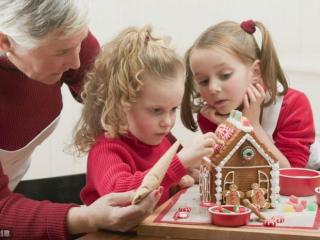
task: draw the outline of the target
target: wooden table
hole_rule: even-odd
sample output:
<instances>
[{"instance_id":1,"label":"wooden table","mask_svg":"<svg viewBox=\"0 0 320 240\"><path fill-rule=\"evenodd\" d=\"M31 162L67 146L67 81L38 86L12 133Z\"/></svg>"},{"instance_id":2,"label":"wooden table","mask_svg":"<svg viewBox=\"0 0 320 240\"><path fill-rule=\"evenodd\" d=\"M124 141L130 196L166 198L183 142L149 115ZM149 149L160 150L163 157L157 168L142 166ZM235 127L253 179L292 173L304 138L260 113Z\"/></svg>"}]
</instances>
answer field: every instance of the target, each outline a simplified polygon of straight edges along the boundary
<instances>
[{"instance_id":1,"label":"wooden table","mask_svg":"<svg viewBox=\"0 0 320 240\"><path fill-rule=\"evenodd\" d=\"M143 221L135 230L137 232L120 233L108 232L89 234L80 239L83 240L105 240L109 239L116 240L125 240L129 239L140 240L155 240L166 239L177 240L181 239L204 240L209 239L238 240L257 240L255 239L264 240L266 239L271 240L320 240L320 229L309 229L287 228L279 228L257 227L250 226L230 228L211 225L197 225L175 224L153 222L169 203L168 201L160 207L156 209L154 213Z\"/></svg>"},{"instance_id":2,"label":"wooden table","mask_svg":"<svg viewBox=\"0 0 320 240\"><path fill-rule=\"evenodd\" d=\"M262 240L266 239L271 240L320 240L320 229L315 230L303 229L282 228L252 227L247 226L245 227L220 227L212 225L191 225L159 223L155 223L154 220L162 211L166 207L166 203L156 210L153 214L143 221L141 225L137 227L138 235L136 239L181 239L204 240L208 239L239 240ZM149 238L143 238L143 236L148 236ZM150 238L155 236L157 238Z\"/></svg>"},{"instance_id":3,"label":"wooden table","mask_svg":"<svg viewBox=\"0 0 320 240\"><path fill-rule=\"evenodd\" d=\"M123 233L105 232L98 232L100 233L89 234L79 239L80 240L127 240L131 239L136 240L161 240L165 238L151 237L147 237L139 236L135 233L131 232L132 233ZM169 238L172 240L177 240L179 239Z\"/></svg>"}]
</instances>

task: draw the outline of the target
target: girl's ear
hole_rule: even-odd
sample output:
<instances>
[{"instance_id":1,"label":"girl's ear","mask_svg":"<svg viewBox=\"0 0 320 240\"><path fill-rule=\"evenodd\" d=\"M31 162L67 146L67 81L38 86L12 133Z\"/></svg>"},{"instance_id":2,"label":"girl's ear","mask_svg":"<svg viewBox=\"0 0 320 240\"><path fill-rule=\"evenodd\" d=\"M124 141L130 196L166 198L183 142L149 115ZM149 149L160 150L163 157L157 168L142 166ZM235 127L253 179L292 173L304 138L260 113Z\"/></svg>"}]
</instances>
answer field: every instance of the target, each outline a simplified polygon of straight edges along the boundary
<instances>
[{"instance_id":1,"label":"girl's ear","mask_svg":"<svg viewBox=\"0 0 320 240\"><path fill-rule=\"evenodd\" d=\"M0 33L0 51L7 52L11 50L11 45L7 35L1 32Z\"/></svg>"},{"instance_id":2,"label":"girl's ear","mask_svg":"<svg viewBox=\"0 0 320 240\"><path fill-rule=\"evenodd\" d=\"M263 84L263 80L262 78L260 64L260 59L259 61L258 59L254 61L251 67L252 75L252 82L253 84L260 83L258 84Z\"/></svg>"}]
</instances>

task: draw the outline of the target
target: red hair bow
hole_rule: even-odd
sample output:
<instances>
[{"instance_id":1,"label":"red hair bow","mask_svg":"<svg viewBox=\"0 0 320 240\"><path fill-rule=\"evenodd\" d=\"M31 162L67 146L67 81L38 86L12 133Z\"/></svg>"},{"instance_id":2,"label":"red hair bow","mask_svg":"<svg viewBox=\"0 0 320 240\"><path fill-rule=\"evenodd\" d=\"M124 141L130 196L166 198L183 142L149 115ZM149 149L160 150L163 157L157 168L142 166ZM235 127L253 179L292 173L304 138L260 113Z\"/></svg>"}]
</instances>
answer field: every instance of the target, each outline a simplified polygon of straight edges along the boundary
<instances>
[{"instance_id":1,"label":"red hair bow","mask_svg":"<svg viewBox=\"0 0 320 240\"><path fill-rule=\"evenodd\" d=\"M255 22L252 20L246 20L248 21L243 21L240 25L241 28L245 31L250 34L252 34L256 31Z\"/></svg>"}]
</instances>

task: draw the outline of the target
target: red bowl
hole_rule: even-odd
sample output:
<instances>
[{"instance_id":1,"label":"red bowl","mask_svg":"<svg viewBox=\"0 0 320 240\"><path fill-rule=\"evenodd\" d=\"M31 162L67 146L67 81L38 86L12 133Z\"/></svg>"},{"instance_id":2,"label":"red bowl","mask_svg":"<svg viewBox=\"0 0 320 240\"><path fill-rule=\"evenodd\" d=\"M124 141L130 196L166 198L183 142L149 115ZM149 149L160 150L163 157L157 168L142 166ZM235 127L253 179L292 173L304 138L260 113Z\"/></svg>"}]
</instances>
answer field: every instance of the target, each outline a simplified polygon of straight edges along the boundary
<instances>
[{"instance_id":1,"label":"red bowl","mask_svg":"<svg viewBox=\"0 0 320 240\"><path fill-rule=\"evenodd\" d=\"M315 189L316 201L319 206L320 206L320 186L316 188Z\"/></svg>"},{"instance_id":2,"label":"red bowl","mask_svg":"<svg viewBox=\"0 0 320 240\"><path fill-rule=\"evenodd\" d=\"M239 206L239 212L231 212L233 211L234 205L223 205L219 206L215 206L208 209L210 215L211 221L212 224L215 225L227 227L235 227L242 226L248 224L248 223L250 219L251 210L243 206ZM221 207L230 211L232 211L229 213L220 212L219 210Z\"/></svg>"},{"instance_id":3,"label":"red bowl","mask_svg":"<svg viewBox=\"0 0 320 240\"><path fill-rule=\"evenodd\" d=\"M300 197L301 196L311 196L315 194L315 188L320 185L320 172L314 170L302 168L282 168L284 169L280 169L280 194L288 196L293 195Z\"/></svg>"}]
</instances>

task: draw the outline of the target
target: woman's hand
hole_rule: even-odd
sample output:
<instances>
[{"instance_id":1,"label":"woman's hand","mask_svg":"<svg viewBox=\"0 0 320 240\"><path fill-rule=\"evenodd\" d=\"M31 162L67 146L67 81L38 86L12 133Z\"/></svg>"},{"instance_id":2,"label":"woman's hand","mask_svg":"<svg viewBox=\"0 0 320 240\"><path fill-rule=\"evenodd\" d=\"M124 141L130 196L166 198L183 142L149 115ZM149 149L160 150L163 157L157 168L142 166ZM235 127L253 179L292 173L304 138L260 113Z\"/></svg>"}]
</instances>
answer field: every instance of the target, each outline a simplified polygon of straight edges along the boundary
<instances>
[{"instance_id":1,"label":"woman's hand","mask_svg":"<svg viewBox=\"0 0 320 240\"><path fill-rule=\"evenodd\" d=\"M213 153L213 147L216 143L223 144L223 141L218 138L214 133L210 132L203 134L196 137L190 145L183 148L177 155L179 158L182 164L188 169L188 168L199 167L202 159L205 156L211 156Z\"/></svg>"},{"instance_id":2,"label":"woman's hand","mask_svg":"<svg viewBox=\"0 0 320 240\"><path fill-rule=\"evenodd\" d=\"M260 121L261 107L262 105L266 96L266 94L264 88L258 83L255 85L250 84L248 88L247 92L244 97L243 104L243 112L244 116L248 118L250 122L254 127L260 125L259 119Z\"/></svg>"},{"instance_id":3,"label":"woman's hand","mask_svg":"<svg viewBox=\"0 0 320 240\"><path fill-rule=\"evenodd\" d=\"M226 114L226 115L218 113L215 109L211 107L206 104L201 108L200 112L202 115L215 124L218 125L224 121L228 118L229 114Z\"/></svg>"},{"instance_id":4,"label":"woman's hand","mask_svg":"<svg viewBox=\"0 0 320 240\"><path fill-rule=\"evenodd\" d=\"M139 224L144 218L151 214L161 196L163 187L159 187L158 189L150 193L146 198L136 205L130 205L135 191L131 191L122 193L111 193L101 197L88 206L74 207L70 209L67 218L67 223L70 234L86 233L93 232L104 229L105 230L119 231L124 232Z\"/></svg>"}]
</instances>

